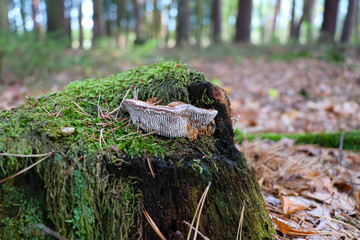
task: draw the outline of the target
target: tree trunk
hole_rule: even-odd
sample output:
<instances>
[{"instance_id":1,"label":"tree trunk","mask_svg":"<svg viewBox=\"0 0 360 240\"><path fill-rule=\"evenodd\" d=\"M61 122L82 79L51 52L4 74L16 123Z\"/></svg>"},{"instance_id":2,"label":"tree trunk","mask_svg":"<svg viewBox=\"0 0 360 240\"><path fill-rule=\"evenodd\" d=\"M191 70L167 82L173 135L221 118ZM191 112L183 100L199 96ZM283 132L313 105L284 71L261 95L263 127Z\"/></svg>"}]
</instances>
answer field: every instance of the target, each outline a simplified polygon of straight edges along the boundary
<instances>
[{"instance_id":1,"label":"tree trunk","mask_svg":"<svg viewBox=\"0 0 360 240\"><path fill-rule=\"evenodd\" d=\"M105 36L105 33L106 29L104 15L103 0L93 0L93 7L94 11L93 18L94 23L93 28L93 44L100 38Z\"/></svg>"},{"instance_id":2,"label":"tree trunk","mask_svg":"<svg viewBox=\"0 0 360 240\"><path fill-rule=\"evenodd\" d=\"M144 41L142 34L142 23L141 19L142 17L141 12L143 1L141 0L134 0L135 21L135 36L136 34L135 44L142 44Z\"/></svg>"},{"instance_id":3,"label":"tree trunk","mask_svg":"<svg viewBox=\"0 0 360 240\"><path fill-rule=\"evenodd\" d=\"M158 44L160 40L161 24L161 16L158 7L158 0L154 0L153 5L154 5L153 16L153 36L156 40Z\"/></svg>"},{"instance_id":4,"label":"tree trunk","mask_svg":"<svg viewBox=\"0 0 360 240\"><path fill-rule=\"evenodd\" d=\"M64 8L64 20L63 18L64 23L65 33L67 37L70 41L70 47L71 45L72 40L71 23L71 10L73 2L72 1L74 0L68 0L70 4L65 8L65 5Z\"/></svg>"},{"instance_id":5,"label":"tree trunk","mask_svg":"<svg viewBox=\"0 0 360 240\"><path fill-rule=\"evenodd\" d=\"M189 0L179 0L178 3L178 12L177 19L176 38L176 45L177 47L181 47L185 44L189 44Z\"/></svg>"},{"instance_id":6,"label":"tree trunk","mask_svg":"<svg viewBox=\"0 0 360 240\"><path fill-rule=\"evenodd\" d=\"M301 26L304 20L307 19L307 20L310 19L313 0L305 0L303 7L303 12L301 17L299 21L297 22L296 23L295 16L295 9L296 7L295 2L297 1L293 0L293 2L291 18L290 39L291 38L298 42L299 41Z\"/></svg>"},{"instance_id":7,"label":"tree trunk","mask_svg":"<svg viewBox=\"0 0 360 240\"><path fill-rule=\"evenodd\" d=\"M9 27L8 14L9 9L8 8L8 0L2 0L4 1L0 1L0 29L7 29Z\"/></svg>"},{"instance_id":8,"label":"tree trunk","mask_svg":"<svg viewBox=\"0 0 360 240\"><path fill-rule=\"evenodd\" d=\"M341 42L344 43L350 43L352 32L354 28L356 17L358 0L349 0L348 7L348 9L345 21L344 21L342 33L341 38Z\"/></svg>"},{"instance_id":9,"label":"tree trunk","mask_svg":"<svg viewBox=\"0 0 360 240\"><path fill-rule=\"evenodd\" d=\"M197 20L196 37L196 45L199 47L201 47L202 38L203 28L203 20L204 16L203 11L203 0L198 0L197 3L197 17L196 15Z\"/></svg>"},{"instance_id":10,"label":"tree trunk","mask_svg":"<svg viewBox=\"0 0 360 240\"><path fill-rule=\"evenodd\" d=\"M238 9L238 13L236 23L236 29L235 42L250 42L251 26L252 6L252 0L239 0Z\"/></svg>"},{"instance_id":11,"label":"tree trunk","mask_svg":"<svg viewBox=\"0 0 360 240\"><path fill-rule=\"evenodd\" d=\"M324 9L323 21L321 29L320 42L333 42L334 40L336 25L337 15L339 3L339 0L325 0Z\"/></svg>"},{"instance_id":12,"label":"tree trunk","mask_svg":"<svg viewBox=\"0 0 360 240\"><path fill-rule=\"evenodd\" d=\"M276 3L274 15L273 22L271 30L271 39L275 39L275 35L277 22L277 18L279 14L281 5L281 0L277 0Z\"/></svg>"},{"instance_id":13,"label":"tree trunk","mask_svg":"<svg viewBox=\"0 0 360 240\"><path fill-rule=\"evenodd\" d=\"M80 0L78 4L78 14L79 30L79 48L83 48L83 34L82 17L82 0Z\"/></svg>"},{"instance_id":14,"label":"tree trunk","mask_svg":"<svg viewBox=\"0 0 360 240\"><path fill-rule=\"evenodd\" d=\"M212 39L213 43L220 43L221 41L222 26L221 15L222 17L221 10L221 0L213 0L212 3L211 13L212 29L211 34L212 32Z\"/></svg>"},{"instance_id":15,"label":"tree trunk","mask_svg":"<svg viewBox=\"0 0 360 240\"><path fill-rule=\"evenodd\" d=\"M47 32L52 34L52 36L57 38L60 37L64 37L65 35L64 14L64 0L52 1L54 0L49 0L46 2L47 6L46 8L47 14Z\"/></svg>"},{"instance_id":16,"label":"tree trunk","mask_svg":"<svg viewBox=\"0 0 360 240\"><path fill-rule=\"evenodd\" d=\"M34 31L38 31L38 25L36 21L36 17L38 10L38 8L39 0L32 0L32 18L34 26L33 29Z\"/></svg>"}]
</instances>

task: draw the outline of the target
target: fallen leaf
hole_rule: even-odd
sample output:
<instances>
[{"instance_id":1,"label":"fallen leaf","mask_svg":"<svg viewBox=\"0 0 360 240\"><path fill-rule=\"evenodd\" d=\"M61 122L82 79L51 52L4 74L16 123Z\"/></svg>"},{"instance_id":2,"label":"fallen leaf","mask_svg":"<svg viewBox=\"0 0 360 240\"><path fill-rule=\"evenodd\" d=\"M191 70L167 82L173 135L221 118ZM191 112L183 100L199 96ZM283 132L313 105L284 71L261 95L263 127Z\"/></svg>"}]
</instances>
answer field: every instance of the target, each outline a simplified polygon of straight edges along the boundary
<instances>
[{"instance_id":1,"label":"fallen leaf","mask_svg":"<svg viewBox=\"0 0 360 240\"><path fill-rule=\"evenodd\" d=\"M275 218L273 218L273 221L276 226L277 226L278 230L284 234L290 235L293 236L301 236L314 235L319 234L313 231L307 231L295 229L291 228L290 226L279 220Z\"/></svg>"},{"instance_id":2,"label":"fallen leaf","mask_svg":"<svg viewBox=\"0 0 360 240\"><path fill-rule=\"evenodd\" d=\"M309 207L303 205L290 200L290 199L284 196L285 195L280 195L280 199L283 207L283 210L284 214L289 215L298 211L303 210L309 209Z\"/></svg>"}]
</instances>

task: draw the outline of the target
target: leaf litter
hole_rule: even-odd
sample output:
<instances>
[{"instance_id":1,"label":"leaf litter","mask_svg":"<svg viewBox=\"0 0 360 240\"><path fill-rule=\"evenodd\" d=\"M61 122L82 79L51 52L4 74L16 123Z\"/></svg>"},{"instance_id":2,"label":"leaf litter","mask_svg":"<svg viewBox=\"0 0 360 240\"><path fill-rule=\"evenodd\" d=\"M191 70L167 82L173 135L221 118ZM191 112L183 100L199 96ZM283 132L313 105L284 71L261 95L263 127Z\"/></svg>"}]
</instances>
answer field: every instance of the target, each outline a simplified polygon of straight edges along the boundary
<instances>
[{"instance_id":1,"label":"leaf litter","mask_svg":"<svg viewBox=\"0 0 360 240\"><path fill-rule=\"evenodd\" d=\"M294 145L294 141L290 139L282 139L279 143L268 140L257 140L252 142L244 141L237 147L244 153L247 158L249 166L254 172L264 193L264 198L269 211L278 230L278 239L360 239L360 204L359 200L360 186L360 154L356 152L344 151L341 167L338 161L339 156L338 149L332 149L309 145Z\"/></svg>"}]
</instances>

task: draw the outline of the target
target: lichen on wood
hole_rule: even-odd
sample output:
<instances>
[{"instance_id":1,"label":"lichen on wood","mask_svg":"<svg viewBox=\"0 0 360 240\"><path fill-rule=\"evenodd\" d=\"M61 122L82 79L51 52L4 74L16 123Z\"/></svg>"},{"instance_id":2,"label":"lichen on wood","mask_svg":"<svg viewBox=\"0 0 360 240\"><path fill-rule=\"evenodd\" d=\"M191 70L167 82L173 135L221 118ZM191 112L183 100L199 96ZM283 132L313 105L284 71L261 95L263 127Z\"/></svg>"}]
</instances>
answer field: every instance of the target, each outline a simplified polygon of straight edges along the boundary
<instances>
[{"instance_id":1,"label":"lichen on wood","mask_svg":"<svg viewBox=\"0 0 360 240\"><path fill-rule=\"evenodd\" d=\"M151 239L154 233L141 214L141 203L160 227L166 237L172 239L177 231L188 232L182 221L191 219L203 190L209 180L213 183L205 204L200 230L209 237L215 239L227 239L236 236L237 222L244 200L248 207L245 211L246 222L243 229L243 236L249 239L270 239L273 230L256 180L248 168L245 159L234 147L231 120L227 116L229 108L224 97L225 93L218 89L212 89L202 73L189 69L186 65L169 61L134 69L102 79L90 79L70 83L65 90L37 98L30 98L17 108L0 112L0 153L15 153L27 155L54 152L52 156L29 171L0 185L0 235L21 239L46 238L33 229L39 222L70 239ZM117 119L114 113L127 93L129 99L134 97L132 89L135 84L139 92L139 100L145 100L155 96L162 100L162 104L178 101L208 109L215 109L220 113L215 117L216 129L213 136L201 136L193 141L175 138L171 139L138 131L137 126L129 125L129 114L121 110ZM0 156L0 180L34 163L36 159L28 157ZM34 193L39 201L28 204L23 203L31 196L19 193ZM155 174L155 179L150 175L147 158ZM70 134L64 134L63 128L71 129ZM34 212L40 217L35 219Z\"/></svg>"}]
</instances>

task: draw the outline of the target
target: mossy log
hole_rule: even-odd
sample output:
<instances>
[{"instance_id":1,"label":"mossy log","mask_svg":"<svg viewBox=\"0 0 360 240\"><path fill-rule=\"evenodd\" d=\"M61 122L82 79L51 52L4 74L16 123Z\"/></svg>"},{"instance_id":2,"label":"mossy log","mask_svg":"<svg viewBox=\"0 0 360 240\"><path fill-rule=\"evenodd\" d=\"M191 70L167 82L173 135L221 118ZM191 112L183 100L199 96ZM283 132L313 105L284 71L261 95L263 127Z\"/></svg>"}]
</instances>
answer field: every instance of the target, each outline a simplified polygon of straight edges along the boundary
<instances>
[{"instance_id":1,"label":"mossy log","mask_svg":"<svg viewBox=\"0 0 360 240\"><path fill-rule=\"evenodd\" d=\"M161 62L157 64L128 71L108 78L71 83L65 91L35 99L30 99L18 108L0 113L0 153L34 154L52 152L48 159L25 173L0 185L0 235L7 239L45 239L44 225L61 235L71 239L159 239L142 213L142 208L146 210L167 239L185 239L189 228L183 221L191 222L199 200L208 183L212 182L201 216L199 231L211 239L235 239L242 209L245 205L242 239L272 239L273 226L264 203L260 188L243 155L234 146L229 102L224 91L208 82L201 73L189 69L183 64L172 62ZM219 112L215 119L216 129L213 136L201 136L193 141L187 139L169 138L139 132L137 128L127 122L127 113L120 110L117 118L116 108L124 97L133 98L132 91L128 91L135 84L139 92L139 98L143 100L156 96L165 104L174 101L182 101L202 108L215 109ZM4 156L0 157L1 180L37 161L32 157ZM74 127L75 131L69 135L60 130L66 127Z\"/></svg>"},{"instance_id":2,"label":"mossy log","mask_svg":"<svg viewBox=\"0 0 360 240\"><path fill-rule=\"evenodd\" d=\"M274 141L279 141L283 138L287 138L294 139L296 144L313 144L325 147L334 148L339 148L342 137L343 141L343 149L350 150L355 150L360 151L360 133L359 129L354 131L344 132L336 132L314 133L297 133L292 134L274 133L264 133L250 134L252 133L245 134L239 131L236 131L236 138L235 136L236 141L241 142L246 138L247 140L262 139L268 139Z\"/></svg>"}]
</instances>

